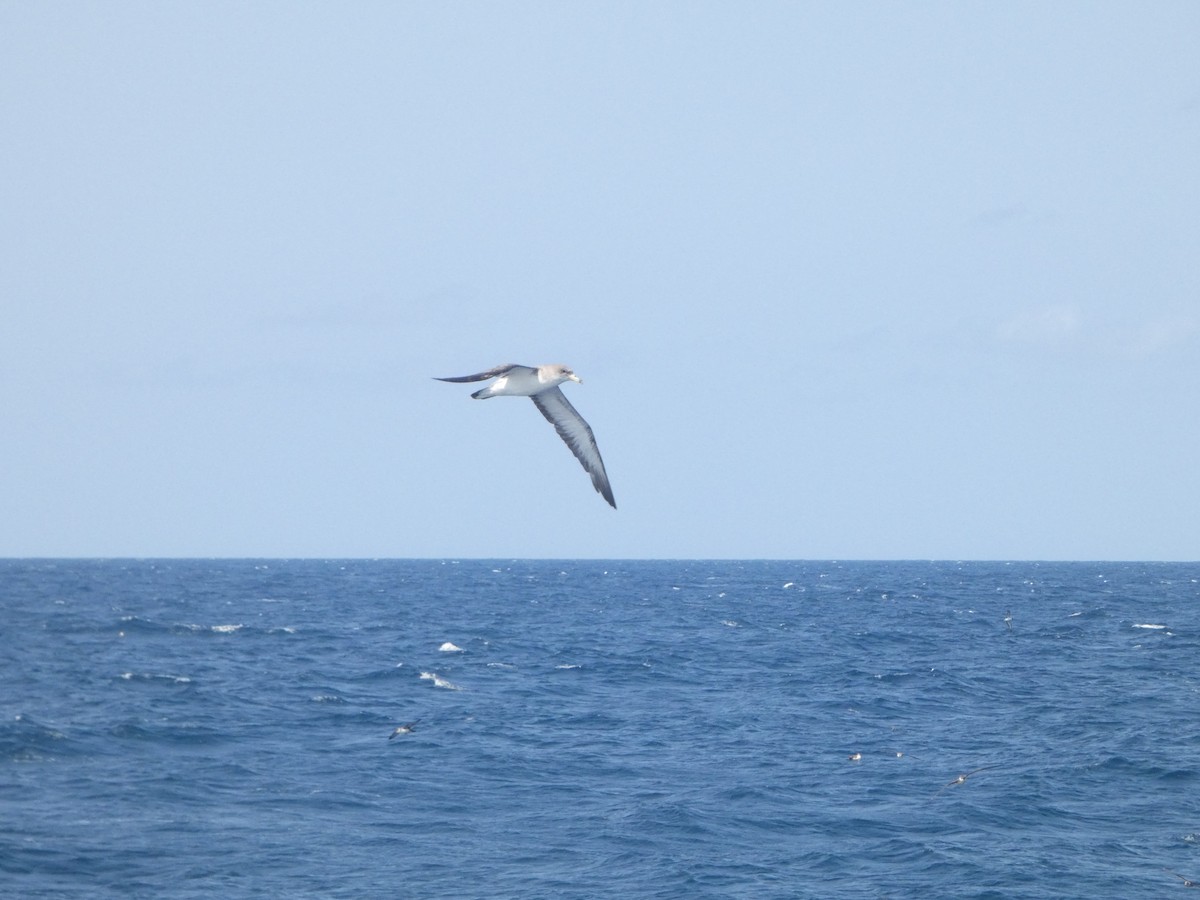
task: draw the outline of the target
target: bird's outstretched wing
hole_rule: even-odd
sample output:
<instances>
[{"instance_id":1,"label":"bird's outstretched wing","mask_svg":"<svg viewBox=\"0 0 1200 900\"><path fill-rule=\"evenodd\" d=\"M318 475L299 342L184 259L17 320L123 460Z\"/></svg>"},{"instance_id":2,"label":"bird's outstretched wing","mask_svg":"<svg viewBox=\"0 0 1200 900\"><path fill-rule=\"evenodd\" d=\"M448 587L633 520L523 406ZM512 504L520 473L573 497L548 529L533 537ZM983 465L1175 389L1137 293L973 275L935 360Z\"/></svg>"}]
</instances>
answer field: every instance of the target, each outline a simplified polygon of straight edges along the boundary
<instances>
[{"instance_id":1,"label":"bird's outstretched wing","mask_svg":"<svg viewBox=\"0 0 1200 900\"><path fill-rule=\"evenodd\" d=\"M503 364L486 371L472 375L453 377L435 377L435 380L454 383L468 383L486 380L507 374L517 369L523 369L532 372L537 371L531 367L522 366L515 364Z\"/></svg>"},{"instance_id":2,"label":"bird's outstretched wing","mask_svg":"<svg viewBox=\"0 0 1200 900\"><path fill-rule=\"evenodd\" d=\"M600 453L591 428L570 403L558 386L531 396L534 403L546 419L553 424L557 432L590 476L594 487L615 510L616 504Z\"/></svg>"},{"instance_id":3,"label":"bird's outstretched wing","mask_svg":"<svg viewBox=\"0 0 1200 900\"><path fill-rule=\"evenodd\" d=\"M1179 873L1164 867L1164 871L1178 878L1183 882L1183 886L1191 888L1200 886L1200 884L1189 879L1185 876Z\"/></svg>"}]
</instances>

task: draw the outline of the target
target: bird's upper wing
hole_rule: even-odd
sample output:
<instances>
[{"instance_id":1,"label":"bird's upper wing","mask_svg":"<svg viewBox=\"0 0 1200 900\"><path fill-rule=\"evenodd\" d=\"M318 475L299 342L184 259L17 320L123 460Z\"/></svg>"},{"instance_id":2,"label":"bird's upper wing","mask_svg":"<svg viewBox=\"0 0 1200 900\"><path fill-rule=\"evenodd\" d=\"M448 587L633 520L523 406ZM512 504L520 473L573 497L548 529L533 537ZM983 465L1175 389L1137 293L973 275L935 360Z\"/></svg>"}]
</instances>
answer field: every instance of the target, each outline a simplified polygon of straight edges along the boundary
<instances>
[{"instance_id":1,"label":"bird's upper wing","mask_svg":"<svg viewBox=\"0 0 1200 900\"><path fill-rule=\"evenodd\" d=\"M486 371L472 375L453 377L435 377L435 380L440 380L445 382L462 383L477 382L507 374L516 369L522 369L531 372L537 372L531 367L522 366L515 364L503 364Z\"/></svg>"},{"instance_id":2,"label":"bird's upper wing","mask_svg":"<svg viewBox=\"0 0 1200 900\"><path fill-rule=\"evenodd\" d=\"M558 386L531 396L534 403L545 418L553 424L557 432L591 477L594 487L615 510L616 504L600 453L591 428L570 403Z\"/></svg>"}]
</instances>

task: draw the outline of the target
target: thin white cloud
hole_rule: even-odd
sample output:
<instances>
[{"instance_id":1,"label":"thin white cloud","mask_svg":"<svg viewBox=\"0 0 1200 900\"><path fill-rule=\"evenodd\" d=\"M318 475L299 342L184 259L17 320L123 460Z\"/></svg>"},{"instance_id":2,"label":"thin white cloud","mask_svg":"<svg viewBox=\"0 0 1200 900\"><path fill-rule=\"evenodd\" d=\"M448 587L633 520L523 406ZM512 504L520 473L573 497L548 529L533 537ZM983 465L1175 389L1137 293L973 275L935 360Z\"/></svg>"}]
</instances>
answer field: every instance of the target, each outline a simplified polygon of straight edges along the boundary
<instances>
[{"instance_id":1,"label":"thin white cloud","mask_svg":"<svg viewBox=\"0 0 1200 900\"><path fill-rule=\"evenodd\" d=\"M1024 311L1002 322L996 332L1001 342L1044 345L1065 343L1074 339L1081 330L1083 317L1074 305L1056 304L1036 309Z\"/></svg>"}]
</instances>

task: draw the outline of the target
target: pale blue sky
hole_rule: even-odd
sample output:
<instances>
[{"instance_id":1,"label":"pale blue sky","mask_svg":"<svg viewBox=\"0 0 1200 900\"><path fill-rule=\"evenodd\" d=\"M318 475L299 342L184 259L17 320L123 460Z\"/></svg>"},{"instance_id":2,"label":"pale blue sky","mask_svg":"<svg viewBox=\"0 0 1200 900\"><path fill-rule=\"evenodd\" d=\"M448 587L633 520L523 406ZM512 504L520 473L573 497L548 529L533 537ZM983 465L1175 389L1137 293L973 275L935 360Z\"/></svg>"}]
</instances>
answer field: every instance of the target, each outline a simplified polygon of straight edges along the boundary
<instances>
[{"instance_id":1,"label":"pale blue sky","mask_svg":"<svg viewBox=\"0 0 1200 900\"><path fill-rule=\"evenodd\" d=\"M1200 559L1200 3L33 3L0 1L0 458L0 555L397 556ZM533 405L523 399L469 400L470 387L431 381L508 362L571 364L586 382L563 389L596 431L620 509L610 510Z\"/></svg>"}]
</instances>

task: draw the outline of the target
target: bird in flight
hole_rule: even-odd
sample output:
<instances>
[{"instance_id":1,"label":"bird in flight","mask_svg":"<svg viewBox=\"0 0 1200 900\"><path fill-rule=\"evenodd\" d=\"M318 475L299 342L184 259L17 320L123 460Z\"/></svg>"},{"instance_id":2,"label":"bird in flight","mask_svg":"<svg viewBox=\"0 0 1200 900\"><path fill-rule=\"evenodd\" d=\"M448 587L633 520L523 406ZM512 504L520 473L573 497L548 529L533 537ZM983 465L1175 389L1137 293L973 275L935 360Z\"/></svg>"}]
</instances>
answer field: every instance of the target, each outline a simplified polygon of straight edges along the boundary
<instances>
[{"instance_id":1,"label":"bird in flight","mask_svg":"<svg viewBox=\"0 0 1200 900\"><path fill-rule=\"evenodd\" d=\"M1192 888L1200 887L1200 883L1191 880L1177 872L1164 868L1164 871L1182 880L1183 887Z\"/></svg>"},{"instance_id":2,"label":"bird in flight","mask_svg":"<svg viewBox=\"0 0 1200 900\"><path fill-rule=\"evenodd\" d=\"M558 386L566 381L583 382L571 369L563 364L549 364L532 367L513 364L505 364L473 375L439 378L435 380L456 383L471 383L495 378L494 383L470 395L475 399L486 399L498 396L525 396L530 398L541 413L552 425L589 475L594 487L612 507L616 508L614 497L592 429L569 402Z\"/></svg>"},{"instance_id":3,"label":"bird in flight","mask_svg":"<svg viewBox=\"0 0 1200 900\"><path fill-rule=\"evenodd\" d=\"M963 774L960 774L945 785L934 795L935 797L948 788L964 784L969 778L978 773L986 770L994 768L994 766L984 766Z\"/></svg>"},{"instance_id":4,"label":"bird in flight","mask_svg":"<svg viewBox=\"0 0 1200 900\"><path fill-rule=\"evenodd\" d=\"M395 728L391 735L389 736L389 740L393 739L397 736L411 734L420 720L419 719L408 723L403 724Z\"/></svg>"}]
</instances>

